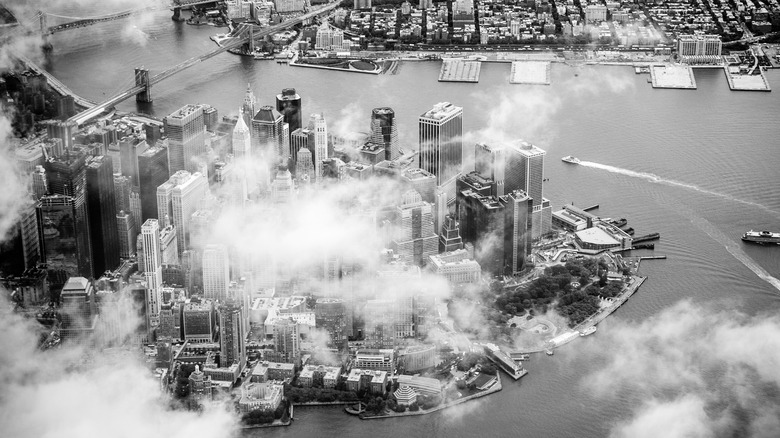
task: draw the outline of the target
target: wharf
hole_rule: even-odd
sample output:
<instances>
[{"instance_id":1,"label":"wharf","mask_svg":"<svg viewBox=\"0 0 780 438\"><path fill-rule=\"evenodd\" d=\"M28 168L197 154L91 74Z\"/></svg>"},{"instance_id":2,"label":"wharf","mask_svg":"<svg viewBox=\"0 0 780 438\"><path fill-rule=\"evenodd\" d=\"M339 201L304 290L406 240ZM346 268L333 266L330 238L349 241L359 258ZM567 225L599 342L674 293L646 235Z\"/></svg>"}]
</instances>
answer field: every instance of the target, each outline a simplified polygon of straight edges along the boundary
<instances>
[{"instance_id":1,"label":"wharf","mask_svg":"<svg viewBox=\"0 0 780 438\"><path fill-rule=\"evenodd\" d=\"M441 82L465 82L476 83L478 82L481 68L481 61L466 61L458 59L448 59L443 60L438 81Z\"/></svg>"},{"instance_id":2,"label":"wharf","mask_svg":"<svg viewBox=\"0 0 780 438\"><path fill-rule=\"evenodd\" d=\"M676 65L654 65L650 67L651 81L653 88L689 89L695 89L697 88L695 79L692 68L688 66Z\"/></svg>"},{"instance_id":3,"label":"wharf","mask_svg":"<svg viewBox=\"0 0 780 438\"><path fill-rule=\"evenodd\" d=\"M763 71L759 69L758 74L740 74L740 66L726 66L724 70L730 89L734 91L759 91L770 92L771 90L767 79Z\"/></svg>"},{"instance_id":4,"label":"wharf","mask_svg":"<svg viewBox=\"0 0 780 438\"><path fill-rule=\"evenodd\" d=\"M513 61L511 65L510 84L551 85L550 77L551 65L549 61Z\"/></svg>"}]
</instances>

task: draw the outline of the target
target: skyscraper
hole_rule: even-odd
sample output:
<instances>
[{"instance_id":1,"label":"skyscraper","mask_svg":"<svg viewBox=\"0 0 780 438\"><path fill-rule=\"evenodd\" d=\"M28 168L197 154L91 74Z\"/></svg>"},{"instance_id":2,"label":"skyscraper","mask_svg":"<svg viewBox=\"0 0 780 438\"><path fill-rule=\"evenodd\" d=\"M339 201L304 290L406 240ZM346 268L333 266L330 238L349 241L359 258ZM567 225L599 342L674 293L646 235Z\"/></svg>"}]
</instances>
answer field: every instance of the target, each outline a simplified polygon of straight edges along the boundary
<instances>
[{"instance_id":1,"label":"skyscraper","mask_svg":"<svg viewBox=\"0 0 780 438\"><path fill-rule=\"evenodd\" d=\"M274 346L274 358L281 362L293 363L298 361L300 354L300 338L298 326L296 322L290 318L280 318L273 324Z\"/></svg>"},{"instance_id":2,"label":"skyscraper","mask_svg":"<svg viewBox=\"0 0 780 438\"><path fill-rule=\"evenodd\" d=\"M272 183L272 199L274 203L281 204L286 204L292 202L295 194L291 175L285 166L278 166L277 172L273 182Z\"/></svg>"},{"instance_id":3,"label":"skyscraper","mask_svg":"<svg viewBox=\"0 0 780 438\"><path fill-rule=\"evenodd\" d=\"M385 160L393 160L401 155L400 149L397 124L393 108L383 107L381 108L374 108L372 111L370 129L371 133L371 137L370 141L375 144L381 145L385 150Z\"/></svg>"},{"instance_id":4,"label":"skyscraper","mask_svg":"<svg viewBox=\"0 0 780 438\"><path fill-rule=\"evenodd\" d=\"M87 210L85 154L79 150L68 150L59 157L50 159L45 163L49 184L49 191L53 194L72 198L70 202L73 209L73 217L74 223L72 237L75 241L78 271L70 274L90 278L94 276L89 221ZM49 251L47 247L47 255L53 255ZM54 203L62 204L62 202L54 201Z\"/></svg>"},{"instance_id":5,"label":"skyscraper","mask_svg":"<svg viewBox=\"0 0 780 438\"><path fill-rule=\"evenodd\" d=\"M116 215L117 229L118 233L119 253L120 258L129 258L134 256L136 252L135 248L137 231L133 217L123 210Z\"/></svg>"},{"instance_id":6,"label":"skyscraper","mask_svg":"<svg viewBox=\"0 0 780 438\"><path fill-rule=\"evenodd\" d=\"M296 92L295 88L284 88L281 93L276 96L276 109L283 117L284 122L288 123L290 132L293 132L302 127L301 97Z\"/></svg>"},{"instance_id":7,"label":"skyscraper","mask_svg":"<svg viewBox=\"0 0 780 438\"><path fill-rule=\"evenodd\" d=\"M437 186L447 193L449 204L455 199L455 180L462 170L462 138L463 134L462 121L463 109L446 102L436 104L431 110L422 114L419 118L419 136L420 168L428 171L437 176Z\"/></svg>"},{"instance_id":8,"label":"skyscraper","mask_svg":"<svg viewBox=\"0 0 780 438\"><path fill-rule=\"evenodd\" d=\"M506 156L505 150L503 146L489 145L485 143L477 143L475 146L475 171L480 175L494 182L491 195L495 197L503 196L505 192Z\"/></svg>"},{"instance_id":9,"label":"skyscraper","mask_svg":"<svg viewBox=\"0 0 780 438\"><path fill-rule=\"evenodd\" d=\"M243 102L241 114L241 118L243 118L245 125L250 126L251 122L256 110L256 98L253 93L251 89L251 85L247 83L247 88Z\"/></svg>"},{"instance_id":10,"label":"skyscraper","mask_svg":"<svg viewBox=\"0 0 780 438\"><path fill-rule=\"evenodd\" d=\"M239 303L232 300L220 305L218 310L219 314L220 353L220 366L225 367L237 363L240 369L244 367L246 354L245 347L245 339L246 335L243 330L242 309Z\"/></svg>"},{"instance_id":11,"label":"skyscraper","mask_svg":"<svg viewBox=\"0 0 780 438\"><path fill-rule=\"evenodd\" d=\"M141 233L143 240L143 259L138 261L144 265L144 276L146 281L147 297L146 301L148 315L152 325L156 325L155 321L159 315L161 302L162 274L161 246L159 225L157 219L149 219L142 224Z\"/></svg>"},{"instance_id":12,"label":"skyscraper","mask_svg":"<svg viewBox=\"0 0 780 438\"><path fill-rule=\"evenodd\" d=\"M40 198L48 193L48 181L47 181L45 168L41 165L36 165L33 173L32 174L32 187L35 200L39 200Z\"/></svg>"},{"instance_id":13,"label":"skyscraper","mask_svg":"<svg viewBox=\"0 0 780 438\"><path fill-rule=\"evenodd\" d=\"M94 275L100 275L107 270L114 270L119 264L119 248L115 200L113 186L112 166L110 158L106 156L89 157L86 166L88 210L91 236L91 251L93 255Z\"/></svg>"},{"instance_id":14,"label":"skyscraper","mask_svg":"<svg viewBox=\"0 0 780 438\"><path fill-rule=\"evenodd\" d=\"M204 120L202 105L188 104L164 118L165 132L169 141L168 152L169 172L172 174L180 170L186 170L190 172L198 172L198 163L206 153L205 136L206 128Z\"/></svg>"},{"instance_id":15,"label":"skyscraper","mask_svg":"<svg viewBox=\"0 0 780 438\"><path fill-rule=\"evenodd\" d=\"M440 237L439 248L440 252L449 252L461 249L463 248L463 242L460 233L460 228L458 223L453 216L447 215L443 224Z\"/></svg>"},{"instance_id":16,"label":"skyscraper","mask_svg":"<svg viewBox=\"0 0 780 438\"><path fill-rule=\"evenodd\" d=\"M534 241L550 231L552 210L549 201L543 197L544 164L545 151L525 141L519 140L510 144L505 151L506 159L505 194L518 189L524 191L532 198L533 209L532 220L532 234Z\"/></svg>"},{"instance_id":17,"label":"skyscraper","mask_svg":"<svg viewBox=\"0 0 780 438\"><path fill-rule=\"evenodd\" d=\"M168 159L167 150L162 147L152 147L140 154L137 159L138 164L139 186L139 194L141 202L141 222L145 222L148 219L153 218L158 219L157 196L156 197L157 188L169 179Z\"/></svg>"},{"instance_id":18,"label":"skyscraper","mask_svg":"<svg viewBox=\"0 0 780 438\"><path fill-rule=\"evenodd\" d=\"M255 114L252 119L251 130L252 154L265 160L271 165L279 160L286 160L290 151L282 151L282 130L284 121L282 116L274 111L273 107L269 106L262 106Z\"/></svg>"},{"instance_id":19,"label":"skyscraper","mask_svg":"<svg viewBox=\"0 0 780 438\"><path fill-rule=\"evenodd\" d=\"M189 224L191 216L209 192L208 183L205 177L199 172L191 173L187 171L181 170L173 174L170 179L158 187L157 192L158 217L165 227L169 221L175 226L177 234L177 241L180 254L189 247Z\"/></svg>"},{"instance_id":20,"label":"skyscraper","mask_svg":"<svg viewBox=\"0 0 780 438\"><path fill-rule=\"evenodd\" d=\"M87 256L82 253L88 247L79 243L77 235L81 231L78 226L76 202L73 197L58 195L47 195L40 199L37 209L39 233L43 259L49 270L62 270L70 276L78 276L80 271L89 269Z\"/></svg>"},{"instance_id":21,"label":"skyscraper","mask_svg":"<svg viewBox=\"0 0 780 438\"><path fill-rule=\"evenodd\" d=\"M392 244L393 249L403 262L423 266L427 261L429 256L438 252L438 237L434 230L431 204L423 201L419 193L411 189L403 195L402 204L397 207L397 215L399 219L398 228L399 235L394 240Z\"/></svg>"},{"instance_id":22,"label":"skyscraper","mask_svg":"<svg viewBox=\"0 0 780 438\"><path fill-rule=\"evenodd\" d=\"M135 136L125 136L119 141L120 159L119 168L121 169L121 173L129 178L132 185L138 186L139 182L139 177L138 156L146 147L146 142Z\"/></svg>"},{"instance_id":23,"label":"skyscraper","mask_svg":"<svg viewBox=\"0 0 780 438\"><path fill-rule=\"evenodd\" d=\"M313 165L315 137L314 131L310 130L307 126L296 130L291 133L290 140L290 152L291 160L296 166L294 170L297 178L297 171L298 155L303 147L309 151L309 157ZM315 176L312 172L309 177L313 177Z\"/></svg>"},{"instance_id":24,"label":"skyscraper","mask_svg":"<svg viewBox=\"0 0 780 438\"><path fill-rule=\"evenodd\" d=\"M124 211L132 215L130 208L130 178L121 174L116 171L113 175L113 183L115 194L115 200L116 212ZM133 218L137 220L141 218Z\"/></svg>"},{"instance_id":25,"label":"skyscraper","mask_svg":"<svg viewBox=\"0 0 780 438\"><path fill-rule=\"evenodd\" d=\"M204 248L202 257L203 283L204 296L208 299L219 300L223 300L227 297L227 293L230 281L230 268L227 248L224 245L210 244Z\"/></svg>"},{"instance_id":26,"label":"skyscraper","mask_svg":"<svg viewBox=\"0 0 780 438\"><path fill-rule=\"evenodd\" d=\"M327 125L323 114L311 114L309 121L308 129L314 133L314 141L313 146L310 142L309 148L312 153L313 162L316 176L315 180L319 180L321 176L322 161L328 159L328 142Z\"/></svg>"},{"instance_id":27,"label":"skyscraper","mask_svg":"<svg viewBox=\"0 0 780 438\"><path fill-rule=\"evenodd\" d=\"M315 309L315 323L317 328L321 327L327 331L329 335L329 345L334 348L345 349L347 340L346 331L347 327L346 308L344 300L333 298L321 298L316 300Z\"/></svg>"},{"instance_id":28,"label":"skyscraper","mask_svg":"<svg viewBox=\"0 0 780 438\"><path fill-rule=\"evenodd\" d=\"M531 229L532 200L524 191L513 191L499 198L499 202L504 205L503 258L505 275L515 275L524 268L526 259L531 253L532 242Z\"/></svg>"},{"instance_id":29,"label":"skyscraper","mask_svg":"<svg viewBox=\"0 0 780 438\"><path fill-rule=\"evenodd\" d=\"M94 293L92 285L85 277L70 277L63 287L60 299L61 303L60 312L62 316L62 323L60 331L61 338L64 340L73 340L86 337L90 335L94 328L94 319L95 315L94 302Z\"/></svg>"},{"instance_id":30,"label":"skyscraper","mask_svg":"<svg viewBox=\"0 0 780 438\"><path fill-rule=\"evenodd\" d=\"M312 154L306 147L302 147L297 154L297 159L295 168L296 170L296 174L295 178L299 185L305 184L309 184L315 181L317 176L312 162Z\"/></svg>"}]
</instances>

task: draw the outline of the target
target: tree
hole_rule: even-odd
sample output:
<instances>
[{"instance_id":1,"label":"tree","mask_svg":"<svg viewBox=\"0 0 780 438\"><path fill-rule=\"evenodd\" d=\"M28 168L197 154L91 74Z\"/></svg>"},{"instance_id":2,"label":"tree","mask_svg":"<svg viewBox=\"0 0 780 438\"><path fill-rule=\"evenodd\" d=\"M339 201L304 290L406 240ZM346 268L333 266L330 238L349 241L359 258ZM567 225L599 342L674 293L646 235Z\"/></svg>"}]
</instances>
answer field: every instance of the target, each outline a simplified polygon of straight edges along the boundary
<instances>
[{"instance_id":1,"label":"tree","mask_svg":"<svg viewBox=\"0 0 780 438\"><path fill-rule=\"evenodd\" d=\"M413 402L409 407L409 411L414 412L419 411L419 404L418 406L417 402Z\"/></svg>"}]
</instances>

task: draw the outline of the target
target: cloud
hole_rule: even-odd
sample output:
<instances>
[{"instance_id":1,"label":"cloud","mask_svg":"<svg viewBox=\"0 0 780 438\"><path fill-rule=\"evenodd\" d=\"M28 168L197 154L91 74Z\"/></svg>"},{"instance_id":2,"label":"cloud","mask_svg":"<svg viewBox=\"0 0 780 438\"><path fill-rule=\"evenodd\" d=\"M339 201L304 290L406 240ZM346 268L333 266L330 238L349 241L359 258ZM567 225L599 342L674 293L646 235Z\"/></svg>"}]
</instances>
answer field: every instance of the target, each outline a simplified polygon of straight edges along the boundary
<instances>
[{"instance_id":1,"label":"cloud","mask_svg":"<svg viewBox=\"0 0 780 438\"><path fill-rule=\"evenodd\" d=\"M600 332L593 343L582 343L575 347L577 361L593 362L598 370L583 378L583 385L601 399L612 399L628 394L649 400L635 410L630 418L613 428L613 436L777 436L780 416L780 372L780 315L749 316L732 310L717 309L711 305L700 305L682 301L641 323L619 322ZM655 429L653 423L665 429Z\"/></svg>"}]
</instances>

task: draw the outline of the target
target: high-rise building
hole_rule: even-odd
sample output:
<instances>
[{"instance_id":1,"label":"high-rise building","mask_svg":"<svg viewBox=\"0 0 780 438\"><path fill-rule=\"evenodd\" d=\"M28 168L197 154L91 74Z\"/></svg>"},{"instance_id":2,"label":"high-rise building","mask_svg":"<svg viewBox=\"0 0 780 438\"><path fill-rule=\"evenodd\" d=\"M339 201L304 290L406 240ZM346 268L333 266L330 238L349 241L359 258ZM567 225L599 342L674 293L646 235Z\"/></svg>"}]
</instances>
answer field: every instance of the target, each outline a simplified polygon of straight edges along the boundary
<instances>
[{"instance_id":1,"label":"high-rise building","mask_svg":"<svg viewBox=\"0 0 780 438\"><path fill-rule=\"evenodd\" d=\"M199 205L209 192L208 182L200 172L191 173L187 171L180 170L173 174L170 179L158 187L157 192L158 218L165 227L171 222L176 229L178 246L180 254L189 247L189 225L192 213L196 211Z\"/></svg>"},{"instance_id":2,"label":"high-rise building","mask_svg":"<svg viewBox=\"0 0 780 438\"><path fill-rule=\"evenodd\" d=\"M158 318L161 304L162 274L161 245L159 224L157 220L153 219L149 219L142 225L141 230L143 246L143 259L138 261L144 265L144 276L146 281L147 295L147 313L152 324L155 325L154 321Z\"/></svg>"},{"instance_id":3,"label":"high-rise building","mask_svg":"<svg viewBox=\"0 0 780 438\"><path fill-rule=\"evenodd\" d=\"M534 241L549 232L551 227L552 210L549 201L543 197L544 163L545 151L525 141L519 140L509 145L505 151L506 157L505 194L515 190L523 190L532 200L533 205L532 224L532 234Z\"/></svg>"},{"instance_id":4,"label":"high-rise building","mask_svg":"<svg viewBox=\"0 0 780 438\"><path fill-rule=\"evenodd\" d=\"M313 146L310 142L309 148L312 153L313 162L315 169L315 173L317 176L317 180L319 180L322 173L322 161L328 159L328 137L326 121L323 114L311 114L309 121L308 128L314 135L314 139Z\"/></svg>"},{"instance_id":5,"label":"high-rise building","mask_svg":"<svg viewBox=\"0 0 780 438\"><path fill-rule=\"evenodd\" d=\"M114 171L113 177L113 181L115 196L115 204L117 211L115 212L124 211L132 215L132 212L130 208L130 192L131 188L130 178ZM133 218L138 222L140 218Z\"/></svg>"},{"instance_id":6,"label":"high-rise building","mask_svg":"<svg viewBox=\"0 0 780 438\"><path fill-rule=\"evenodd\" d=\"M296 92L295 88L284 88L281 93L276 96L276 109L282 116L284 122L289 124L289 128L290 132L294 132L298 129L302 127L302 111L301 98Z\"/></svg>"},{"instance_id":7,"label":"high-rise building","mask_svg":"<svg viewBox=\"0 0 780 438\"><path fill-rule=\"evenodd\" d=\"M533 209L532 200L524 191L514 191L498 198L499 202L504 206L503 257L505 275L513 275L518 273L524 268L526 259L531 253L532 242L531 229L531 217Z\"/></svg>"},{"instance_id":8,"label":"high-rise building","mask_svg":"<svg viewBox=\"0 0 780 438\"><path fill-rule=\"evenodd\" d=\"M273 325L274 351L275 359L281 362L294 363L298 361L300 354L300 337L298 325L292 318L278 318Z\"/></svg>"},{"instance_id":9,"label":"high-rise building","mask_svg":"<svg viewBox=\"0 0 780 438\"><path fill-rule=\"evenodd\" d=\"M271 188L273 202L279 204L288 204L293 201L295 193L291 175L285 166L279 166Z\"/></svg>"},{"instance_id":10,"label":"high-rise building","mask_svg":"<svg viewBox=\"0 0 780 438\"><path fill-rule=\"evenodd\" d=\"M72 198L72 206L74 210L74 232L73 237L77 248L78 264L78 271L70 275L79 275L89 278L94 276L89 219L87 213L86 178L86 156L82 151L69 149L62 155L56 158L51 158L45 163L49 184L49 191L53 194ZM47 247L47 256L52 254Z\"/></svg>"},{"instance_id":11,"label":"high-rise building","mask_svg":"<svg viewBox=\"0 0 780 438\"><path fill-rule=\"evenodd\" d=\"M495 182L493 183L491 195L495 197L503 196L505 192L505 184L506 164L505 149L501 146L489 145L485 143L477 143L475 146L475 171L480 175Z\"/></svg>"},{"instance_id":12,"label":"high-rise building","mask_svg":"<svg viewBox=\"0 0 780 438\"><path fill-rule=\"evenodd\" d=\"M442 229L440 234L439 249L440 252L449 252L461 249L463 248L463 242L460 233L459 225L453 216L447 215L443 223Z\"/></svg>"},{"instance_id":13,"label":"high-rise building","mask_svg":"<svg viewBox=\"0 0 780 438\"><path fill-rule=\"evenodd\" d=\"M678 35L677 54L681 61L690 64L696 64L719 63L721 62L722 43L721 36L697 33L693 35Z\"/></svg>"},{"instance_id":14,"label":"high-rise building","mask_svg":"<svg viewBox=\"0 0 780 438\"><path fill-rule=\"evenodd\" d=\"M141 153L138 157L139 192L141 203L141 223L151 218L158 219L157 196L157 188L168 180L169 176L167 149L160 147L152 147Z\"/></svg>"},{"instance_id":15,"label":"high-rise building","mask_svg":"<svg viewBox=\"0 0 780 438\"><path fill-rule=\"evenodd\" d=\"M38 231L37 205L38 201L29 200L20 208L19 215L19 228L21 236L22 252L25 271L35 268L37 264L41 261L41 253L42 249Z\"/></svg>"},{"instance_id":16,"label":"high-rise building","mask_svg":"<svg viewBox=\"0 0 780 438\"><path fill-rule=\"evenodd\" d=\"M269 106L262 106L255 114L251 123L251 131L252 155L261 158L271 165L279 160L286 160L289 152L281 150L283 144L282 137L282 130L284 121L282 115L274 111L273 107Z\"/></svg>"},{"instance_id":17,"label":"high-rise building","mask_svg":"<svg viewBox=\"0 0 780 438\"><path fill-rule=\"evenodd\" d=\"M137 157L146 147L146 142L140 138L135 136L125 136L119 141L120 159L120 165L121 173L129 178L132 185L138 186L139 182L139 170Z\"/></svg>"},{"instance_id":18,"label":"high-rise building","mask_svg":"<svg viewBox=\"0 0 780 438\"><path fill-rule=\"evenodd\" d=\"M371 134L370 141L375 144L380 145L385 148L385 160L393 160L399 157L401 154L398 136L398 130L397 123L393 109L386 107L374 108L372 111L370 128Z\"/></svg>"},{"instance_id":19,"label":"high-rise building","mask_svg":"<svg viewBox=\"0 0 780 438\"><path fill-rule=\"evenodd\" d=\"M239 365L239 369L244 367L246 355L245 344L246 335L244 331L241 305L233 301L229 301L220 305L218 310L219 314L220 356L221 366L226 367L236 363Z\"/></svg>"},{"instance_id":20,"label":"high-rise building","mask_svg":"<svg viewBox=\"0 0 780 438\"><path fill-rule=\"evenodd\" d=\"M214 341L216 329L214 310L213 303L208 301L203 303L186 303L182 310L184 340L195 343L209 343Z\"/></svg>"},{"instance_id":21,"label":"high-rise building","mask_svg":"<svg viewBox=\"0 0 780 438\"><path fill-rule=\"evenodd\" d=\"M230 281L230 266L227 248L223 245L213 244L209 244L203 250L202 262L203 276L203 288L205 298L215 300L224 300L227 296L228 288Z\"/></svg>"},{"instance_id":22,"label":"high-rise building","mask_svg":"<svg viewBox=\"0 0 780 438\"><path fill-rule=\"evenodd\" d=\"M118 233L119 253L119 258L129 258L134 256L136 252L135 244L136 244L137 229L134 222L133 217L123 210L116 215L117 229Z\"/></svg>"},{"instance_id":23,"label":"high-rise building","mask_svg":"<svg viewBox=\"0 0 780 438\"><path fill-rule=\"evenodd\" d=\"M419 193L411 189L403 195L401 206L397 206L398 228L399 235L393 241L392 248L400 258L402 262L423 266L427 261L429 256L438 252L438 237L434 230L432 211L432 204L423 201Z\"/></svg>"},{"instance_id":24,"label":"high-rise building","mask_svg":"<svg viewBox=\"0 0 780 438\"><path fill-rule=\"evenodd\" d=\"M243 118L245 125L250 126L253 117L256 111L256 98L253 93L251 89L251 85L247 83L247 87L243 102L241 113L241 118Z\"/></svg>"},{"instance_id":25,"label":"high-rise building","mask_svg":"<svg viewBox=\"0 0 780 438\"><path fill-rule=\"evenodd\" d=\"M181 170L186 170L190 172L197 172L199 163L206 154L206 130L202 105L188 104L164 118L164 128L169 142L168 151L169 172L172 174Z\"/></svg>"},{"instance_id":26,"label":"high-rise building","mask_svg":"<svg viewBox=\"0 0 780 438\"><path fill-rule=\"evenodd\" d=\"M87 250L88 246L80 242L78 236L81 230L78 225L76 201L73 197L58 195L47 195L40 199L37 208L37 219L39 239L43 262L47 263L48 270L61 270L71 276L78 276L80 272L89 270L88 255L84 254Z\"/></svg>"},{"instance_id":27,"label":"high-rise building","mask_svg":"<svg viewBox=\"0 0 780 438\"><path fill-rule=\"evenodd\" d=\"M419 118L419 137L420 167L437 176L437 186L448 194L448 203L452 203L455 199L455 184L457 177L462 171L462 139L463 135L462 120L463 109L446 102L437 104L430 110L422 114Z\"/></svg>"},{"instance_id":28,"label":"high-rise building","mask_svg":"<svg viewBox=\"0 0 780 438\"><path fill-rule=\"evenodd\" d=\"M347 326L346 307L344 300L335 298L320 298L316 300L315 309L315 323L316 327L325 329L329 335L329 345L334 348L343 349L346 347L347 338L346 333Z\"/></svg>"},{"instance_id":29,"label":"high-rise building","mask_svg":"<svg viewBox=\"0 0 780 438\"><path fill-rule=\"evenodd\" d=\"M296 174L295 178L299 185L305 184L309 184L317 180L314 166L312 162L312 155L308 148L302 147L297 154L297 158L295 166Z\"/></svg>"},{"instance_id":30,"label":"high-rise building","mask_svg":"<svg viewBox=\"0 0 780 438\"><path fill-rule=\"evenodd\" d=\"M172 224L168 224L167 226L160 230L161 260L162 265L179 265L179 260L177 238L175 228Z\"/></svg>"},{"instance_id":31,"label":"high-rise building","mask_svg":"<svg viewBox=\"0 0 780 438\"><path fill-rule=\"evenodd\" d=\"M36 165L33 173L32 174L32 189L35 200L39 200L40 198L48 193L48 181L47 181L45 168L41 165Z\"/></svg>"},{"instance_id":32,"label":"high-rise building","mask_svg":"<svg viewBox=\"0 0 780 438\"><path fill-rule=\"evenodd\" d=\"M232 172L236 174L234 180L238 187L237 189L238 195L242 201L247 200L251 194L250 188L254 188L250 178L251 158L251 139L250 130L244 120L245 118L242 113L233 129L232 138L232 143L234 159L236 165Z\"/></svg>"},{"instance_id":33,"label":"high-rise building","mask_svg":"<svg viewBox=\"0 0 780 438\"><path fill-rule=\"evenodd\" d=\"M60 335L63 340L73 340L85 337L90 335L94 329L94 319L95 315L94 302L94 292L92 284L85 277L70 277L63 287L60 299L60 313L62 317L62 322L60 331Z\"/></svg>"},{"instance_id":34,"label":"high-rise building","mask_svg":"<svg viewBox=\"0 0 780 438\"><path fill-rule=\"evenodd\" d=\"M95 156L89 158L86 164L87 191L88 209L91 237L91 252L93 256L94 273L98 275L108 270L114 270L119 264L119 248L115 200L113 186L112 166L110 158L106 156Z\"/></svg>"},{"instance_id":35,"label":"high-rise building","mask_svg":"<svg viewBox=\"0 0 780 438\"><path fill-rule=\"evenodd\" d=\"M498 275L503 274L504 205L491 196L483 196L469 189L458 192L457 204L461 234L464 241L475 244L475 259L485 271Z\"/></svg>"},{"instance_id":36,"label":"high-rise building","mask_svg":"<svg viewBox=\"0 0 780 438\"><path fill-rule=\"evenodd\" d=\"M314 132L307 127L297 129L290 134L290 149L291 162L297 165L298 159L298 155L303 147L308 150L310 155L309 156L313 164L315 137ZM297 166L294 170L297 178ZM309 176L314 177L313 173Z\"/></svg>"}]
</instances>

